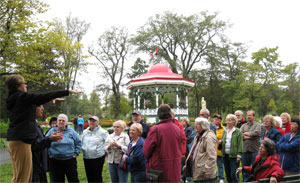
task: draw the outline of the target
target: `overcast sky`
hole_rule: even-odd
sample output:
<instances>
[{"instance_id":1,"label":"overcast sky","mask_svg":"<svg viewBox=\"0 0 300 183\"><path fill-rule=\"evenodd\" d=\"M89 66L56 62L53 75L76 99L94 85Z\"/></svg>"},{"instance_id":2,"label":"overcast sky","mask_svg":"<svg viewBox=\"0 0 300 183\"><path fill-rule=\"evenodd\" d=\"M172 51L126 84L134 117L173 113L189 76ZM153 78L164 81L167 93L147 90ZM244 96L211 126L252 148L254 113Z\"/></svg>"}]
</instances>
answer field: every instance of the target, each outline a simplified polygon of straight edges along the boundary
<instances>
[{"instance_id":1,"label":"overcast sky","mask_svg":"<svg viewBox=\"0 0 300 183\"><path fill-rule=\"evenodd\" d=\"M113 26L123 26L128 28L130 33L134 33L140 27L146 23L149 17L167 11L188 16L202 11L215 12L219 12L218 20L228 21L234 25L226 31L226 34L232 41L246 43L249 47L248 52L248 56L264 47L279 47L278 52L284 64L295 62L299 62L300 25L299 22L300 14L299 7L300 1L296 0L45 0L50 5L49 10L43 17L45 19L51 19L57 17L63 20L70 12L73 17L77 17L91 24L91 28L83 40L85 46L91 45L103 32ZM80 76L79 81L86 84L81 84L88 95L99 82L92 74L85 74Z\"/></svg>"}]
</instances>

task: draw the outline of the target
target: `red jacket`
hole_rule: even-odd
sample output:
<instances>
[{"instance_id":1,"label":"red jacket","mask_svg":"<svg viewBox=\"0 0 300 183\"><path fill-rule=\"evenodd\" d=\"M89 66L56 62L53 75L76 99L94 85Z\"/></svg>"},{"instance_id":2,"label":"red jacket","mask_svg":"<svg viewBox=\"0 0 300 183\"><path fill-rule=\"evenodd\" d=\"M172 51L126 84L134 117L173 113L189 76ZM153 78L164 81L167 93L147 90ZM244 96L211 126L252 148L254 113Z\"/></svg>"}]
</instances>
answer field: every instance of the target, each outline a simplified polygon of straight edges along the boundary
<instances>
[{"instance_id":1,"label":"red jacket","mask_svg":"<svg viewBox=\"0 0 300 183\"><path fill-rule=\"evenodd\" d=\"M184 129L182 125L178 120L174 119L173 118L175 125L179 127L182 133L184 138L183 141L181 153L183 155L187 154L186 153L186 147L187 149L186 142L186 137Z\"/></svg>"},{"instance_id":2,"label":"red jacket","mask_svg":"<svg viewBox=\"0 0 300 183\"><path fill-rule=\"evenodd\" d=\"M157 125L153 125L150 129L144 144L143 149L144 156L147 160L147 170L150 168L164 171L163 178L163 182L180 182L181 170L181 152L182 148L183 136L181 131L174 123L172 119L170 119L161 122ZM158 141L156 134L156 127L158 131ZM159 148L156 147L159 140Z\"/></svg>"},{"instance_id":3,"label":"red jacket","mask_svg":"<svg viewBox=\"0 0 300 183\"><path fill-rule=\"evenodd\" d=\"M279 130L283 137L285 133L280 127L279 127L275 129Z\"/></svg>"},{"instance_id":4,"label":"red jacket","mask_svg":"<svg viewBox=\"0 0 300 183\"><path fill-rule=\"evenodd\" d=\"M268 178L272 176L275 176L277 180L282 178L284 175L284 171L281 169L280 164L280 159L279 155L274 155L268 156L264 163L257 169L253 167L257 166L257 164L261 158L261 155L257 155L255 161L255 162L252 167L248 166L244 166L243 169L245 171L249 173L254 174L254 178L256 181L260 179ZM254 169L256 169L255 173L254 170Z\"/></svg>"},{"instance_id":5,"label":"red jacket","mask_svg":"<svg viewBox=\"0 0 300 183\"><path fill-rule=\"evenodd\" d=\"M285 128L284 133L285 131L285 135L286 134L291 132L290 128L290 124L291 123L287 122Z\"/></svg>"}]
</instances>

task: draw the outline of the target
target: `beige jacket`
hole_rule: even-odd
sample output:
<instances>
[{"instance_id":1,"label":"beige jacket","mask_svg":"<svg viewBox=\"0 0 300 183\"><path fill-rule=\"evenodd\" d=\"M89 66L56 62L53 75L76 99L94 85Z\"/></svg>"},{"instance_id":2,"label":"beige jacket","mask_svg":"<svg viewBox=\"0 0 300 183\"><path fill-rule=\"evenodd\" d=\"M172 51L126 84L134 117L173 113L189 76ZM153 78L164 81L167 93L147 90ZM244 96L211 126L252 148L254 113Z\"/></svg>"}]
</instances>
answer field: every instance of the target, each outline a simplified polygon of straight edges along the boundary
<instances>
[{"instance_id":1,"label":"beige jacket","mask_svg":"<svg viewBox=\"0 0 300 183\"><path fill-rule=\"evenodd\" d=\"M122 157L123 153L127 152L128 148L128 145L130 141L129 137L126 133L122 132L119 136L116 136L115 133L110 134L106 140L104 146L105 151L108 153L107 162L108 163L112 163L119 164L120 161ZM120 148L113 147L109 147L110 142L116 142L121 146L121 150Z\"/></svg>"},{"instance_id":2,"label":"beige jacket","mask_svg":"<svg viewBox=\"0 0 300 183\"><path fill-rule=\"evenodd\" d=\"M193 173L193 180L197 180L212 179L216 178L217 170L217 155L216 146L218 141L214 132L209 130L210 131L205 131L202 137L202 138L197 145L193 156L193 169L192 167ZM194 138L194 142L192 148L192 150L197 142L197 138L200 135L198 135ZM205 173L211 174L209 178L204 178ZM190 157L191 153L191 150L186 160L186 164L187 166L187 162Z\"/></svg>"}]
</instances>

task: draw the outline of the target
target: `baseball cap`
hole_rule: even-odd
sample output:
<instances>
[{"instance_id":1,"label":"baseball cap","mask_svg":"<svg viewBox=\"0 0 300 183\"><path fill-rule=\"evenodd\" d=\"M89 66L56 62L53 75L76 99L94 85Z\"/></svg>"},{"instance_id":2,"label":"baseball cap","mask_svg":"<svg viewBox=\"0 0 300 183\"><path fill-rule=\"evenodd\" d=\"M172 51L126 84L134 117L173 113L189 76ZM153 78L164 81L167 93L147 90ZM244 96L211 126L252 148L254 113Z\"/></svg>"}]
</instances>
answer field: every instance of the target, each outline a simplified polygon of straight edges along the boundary
<instances>
[{"instance_id":1,"label":"baseball cap","mask_svg":"<svg viewBox=\"0 0 300 183\"><path fill-rule=\"evenodd\" d=\"M137 110L134 110L132 113L132 115L137 115L142 116L141 112Z\"/></svg>"},{"instance_id":2,"label":"baseball cap","mask_svg":"<svg viewBox=\"0 0 300 183\"><path fill-rule=\"evenodd\" d=\"M93 116L89 117L89 120L93 119L94 120L99 122L99 118L96 116Z\"/></svg>"}]
</instances>

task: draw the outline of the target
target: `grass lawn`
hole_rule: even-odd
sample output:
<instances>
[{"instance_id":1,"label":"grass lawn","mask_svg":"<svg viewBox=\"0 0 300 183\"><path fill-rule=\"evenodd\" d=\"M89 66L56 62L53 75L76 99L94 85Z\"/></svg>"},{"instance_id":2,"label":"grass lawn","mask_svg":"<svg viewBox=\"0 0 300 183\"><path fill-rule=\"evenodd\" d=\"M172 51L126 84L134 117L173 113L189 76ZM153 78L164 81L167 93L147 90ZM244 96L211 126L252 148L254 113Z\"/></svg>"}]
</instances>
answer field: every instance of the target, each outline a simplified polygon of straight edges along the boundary
<instances>
[{"instance_id":1,"label":"grass lawn","mask_svg":"<svg viewBox=\"0 0 300 183\"><path fill-rule=\"evenodd\" d=\"M12 168L11 161L0 166L0 183L7 183L11 182L12 176ZM85 172L83 159L82 152L79 157L77 159L78 173L78 177L81 183L82 182L87 182L87 180ZM107 162L105 161L102 174L103 178L103 182L110 182L110 179ZM48 182L50 182L49 176L48 178ZM66 181L67 183L67 178Z\"/></svg>"}]
</instances>

